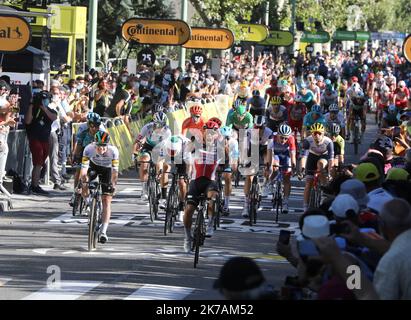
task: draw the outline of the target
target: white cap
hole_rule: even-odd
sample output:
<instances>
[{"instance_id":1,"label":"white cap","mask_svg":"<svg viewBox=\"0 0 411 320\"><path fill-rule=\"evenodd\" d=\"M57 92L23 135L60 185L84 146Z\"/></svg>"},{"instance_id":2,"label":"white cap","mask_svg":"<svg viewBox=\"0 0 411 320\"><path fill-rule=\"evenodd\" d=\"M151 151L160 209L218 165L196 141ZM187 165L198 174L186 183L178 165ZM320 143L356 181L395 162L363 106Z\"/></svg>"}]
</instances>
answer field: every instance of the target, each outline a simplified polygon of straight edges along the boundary
<instances>
[{"instance_id":1,"label":"white cap","mask_svg":"<svg viewBox=\"0 0 411 320\"><path fill-rule=\"evenodd\" d=\"M330 227L328 219L325 216L321 215L311 215L313 216L308 216L304 218L304 221L302 231L303 236L307 238L317 238L322 237L329 236L330 232Z\"/></svg>"},{"instance_id":2,"label":"white cap","mask_svg":"<svg viewBox=\"0 0 411 320\"><path fill-rule=\"evenodd\" d=\"M359 212L359 207L358 203L351 195L347 194L339 194L334 200L331 205L329 210L333 212L336 217L341 218L347 218L347 212L352 209L353 213L358 214Z\"/></svg>"}]
</instances>

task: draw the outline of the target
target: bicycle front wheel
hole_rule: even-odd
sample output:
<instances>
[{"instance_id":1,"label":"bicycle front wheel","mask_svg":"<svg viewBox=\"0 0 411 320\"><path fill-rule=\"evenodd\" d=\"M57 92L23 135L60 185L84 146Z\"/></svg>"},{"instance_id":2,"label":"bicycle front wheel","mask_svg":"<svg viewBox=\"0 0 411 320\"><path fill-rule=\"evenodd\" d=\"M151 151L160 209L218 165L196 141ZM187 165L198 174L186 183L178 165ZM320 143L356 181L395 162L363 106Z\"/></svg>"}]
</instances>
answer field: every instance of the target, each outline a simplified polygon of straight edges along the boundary
<instances>
[{"instance_id":1,"label":"bicycle front wheel","mask_svg":"<svg viewBox=\"0 0 411 320\"><path fill-rule=\"evenodd\" d=\"M166 213L164 227L164 235L167 235L167 232L173 232L174 226L174 221L173 217L175 214L175 206L176 198L178 195L178 188L176 191L176 186L175 188L176 183L174 179L173 180L167 199ZM177 196L176 194L177 191Z\"/></svg>"},{"instance_id":2,"label":"bicycle front wheel","mask_svg":"<svg viewBox=\"0 0 411 320\"><path fill-rule=\"evenodd\" d=\"M276 208L276 223L278 223L278 218L280 213L282 213L282 192L283 192L282 188L282 184L279 180L277 183L276 190L276 202L275 200Z\"/></svg>"},{"instance_id":3,"label":"bicycle front wheel","mask_svg":"<svg viewBox=\"0 0 411 320\"><path fill-rule=\"evenodd\" d=\"M98 235L97 236L98 220L98 208L97 199L93 198L90 210L89 219L88 240L88 251L93 251L96 247L96 242Z\"/></svg>"},{"instance_id":4,"label":"bicycle front wheel","mask_svg":"<svg viewBox=\"0 0 411 320\"><path fill-rule=\"evenodd\" d=\"M204 212L202 212L204 211L198 212L195 225L194 234L193 245L193 249L195 253L194 258L194 268L196 268L199 261L199 256L200 246L201 246L203 242L204 230Z\"/></svg>"}]
</instances>

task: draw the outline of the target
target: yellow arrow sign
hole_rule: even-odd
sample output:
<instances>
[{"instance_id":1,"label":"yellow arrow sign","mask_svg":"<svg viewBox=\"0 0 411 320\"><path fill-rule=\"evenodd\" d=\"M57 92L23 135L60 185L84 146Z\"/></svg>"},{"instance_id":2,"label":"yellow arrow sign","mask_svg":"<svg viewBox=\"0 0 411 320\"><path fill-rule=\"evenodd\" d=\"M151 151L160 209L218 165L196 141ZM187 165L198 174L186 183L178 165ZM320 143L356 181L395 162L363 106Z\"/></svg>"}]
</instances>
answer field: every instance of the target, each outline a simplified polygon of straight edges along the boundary
<instances>
[{"instance_id":1,"label":"yellow arrow sign","mask_svg":"<svg viewBox=\"0 0 411 320\"><path fill-rule=\"evenodd\" d=\"M31 38L31 30L30 26L25 19L18 16L10 15L0 15L0 53L11 53L18 52L23 50L29 45Z\"/></svg>"},{"instance_id":2,"label":"yellow arrow sign","mask_svg":"<svg viewBox=\"0 0 411 320\"><path fill-rule=\"evenodd\" d=\"M217 49L224 50L229 48L233 45L234 41L234 37L233 33L229 29L223 28L206 28L192 27L190 40L183 45L183 47L191 49Z\"/></svg>"},{"instance_id":3,"label":"yellow arrow sign","mask_svg":"<svg viewBox=\"0 0 411 320\"><path fill-rule=\"evenodd\" d=\"M239 24L243 33L244 37L243 41L252 42L261 42L265 40L268 36L269 32L268 28L264 25L252 24Z\"/></svg>"},{"instance_id":4,"label":"yellow arrow sign","mask_svg":"<svg viewBox=\"0 0 411 320\"><path fill-rule=\"evenodd\" d=\"M170 45L181 45L185 43L189 40L191 31L187 23L181 20L170 19L168 20L139 18L133 18L124 22L122 26L122 36L127 41L134 40L141 44Z\"/></svg>"},{"instance_id":5,"label":"yellow arrow sign","mask_svg":"<svg viewBox=\"0 0 411 320\"><path fill-rule=\"evenodd\" d=\"M407 61L411 63L411 34L409 35L408 35L403 44L403 52L404 56L407 60Z\"/></svg>"}]
</instances>

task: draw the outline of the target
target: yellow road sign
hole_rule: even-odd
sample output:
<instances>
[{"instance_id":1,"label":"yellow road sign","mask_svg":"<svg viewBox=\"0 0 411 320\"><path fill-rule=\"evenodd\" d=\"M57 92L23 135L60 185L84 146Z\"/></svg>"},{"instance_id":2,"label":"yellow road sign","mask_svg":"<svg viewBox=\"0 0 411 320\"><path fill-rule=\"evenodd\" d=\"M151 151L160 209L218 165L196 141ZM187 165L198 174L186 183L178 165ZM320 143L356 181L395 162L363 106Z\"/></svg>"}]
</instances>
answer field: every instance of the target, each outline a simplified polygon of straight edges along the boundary
<instances>
[{"instance_id":1,"label":"yellow road sign","mask_svg":"<svg viewBox=\"0 0 411 320\"><path fill-rule=\"evenodd\" d=\"M233 45L234 41L234 36L231 30L224 28L208 28L192 27L190 40L183 45L183 47L191 49L217 49L224 50L229 48Z\"/></svg>"},{"instance_id":2,"label":"yellow road sign","mask_svg":"<svg viewBox=\"0 0 411 320\"><path fill-rule=\"evenodd\" d=\"M242 40L244 41L251 42L260 42L265 41L269 34L269 32L268 28L264 25L252 24L239 24L243 33L243 35L246 37Z\"/></svg>"},{"instance_id":3,"label":"yellow road sign","mask_svg":"<svg viewBox=\"0 0 411 320\"><path fill-rule=\"evenodd\" d=\"M273 46L282 46L286 47L291 45L294 41L294 38L292 33L288 31L282 31L278 30L278 31L274 30L270 30L269 33L269 37L264 41L260 43L260 45Z\"/></svg>"},{"instance_id":4,"label":"yellow road sign","mask_svg":"<svg viewBox=\"0 0 411 320\"><path fill-rule=\"evenodd\" d=\"M407 61L411 63L411 34L409 35L408 35L403 44L403 52L404 56L407 60Z\"/></svg>"},{"instance_id":5,"label":"yellow road sign","mask_svg":"<svg viewBox=\"0 0 411 320\"><path fill-rule=\"evenodd\" d=\"M122 28L122 36L127 41L134 40L141 44L170 45L181 45L185 43L189 40L191 31L187 23L181 20L170 19L166 20L157 19L131 18L123 23Z\"/></svg>"},{"instance_id":6,"label":"yellow road sign","mask_svg":"<svg viewBox=\"0 0 411 320\"><path fill-rule=\"evenodd\" d=\"M31 40L31 27L25 19L18 16L10 15L0 15L0 53L12 53L21 51L25 49L29 44Z\"/></svg>"}]
</instances>

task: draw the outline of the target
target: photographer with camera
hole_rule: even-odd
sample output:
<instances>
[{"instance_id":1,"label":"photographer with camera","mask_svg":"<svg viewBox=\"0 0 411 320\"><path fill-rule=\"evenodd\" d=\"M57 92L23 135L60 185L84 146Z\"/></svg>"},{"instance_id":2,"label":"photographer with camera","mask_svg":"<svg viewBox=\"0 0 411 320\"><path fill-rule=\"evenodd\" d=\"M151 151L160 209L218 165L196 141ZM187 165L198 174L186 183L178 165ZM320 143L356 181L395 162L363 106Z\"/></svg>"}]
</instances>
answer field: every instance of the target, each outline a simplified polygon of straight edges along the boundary
<instances>
[{"instance_id":1,"label":"photographer with camera","mask_svg":"<svg viewBox=\"0 0 411 320\"><path fill-rule=\"evenodd\" d=\"M28 137L30 150L32 154L33 169L32 172L31 190L34 194L45 195L50 194L39 186L41 170L49 154L49 142L52 122L58 119L57 112L48 107L52 98L51 94L47 90L43 90L34 95L32 102L29 106L25 116L26 132Z\"/></svg>"}]
</instances>

